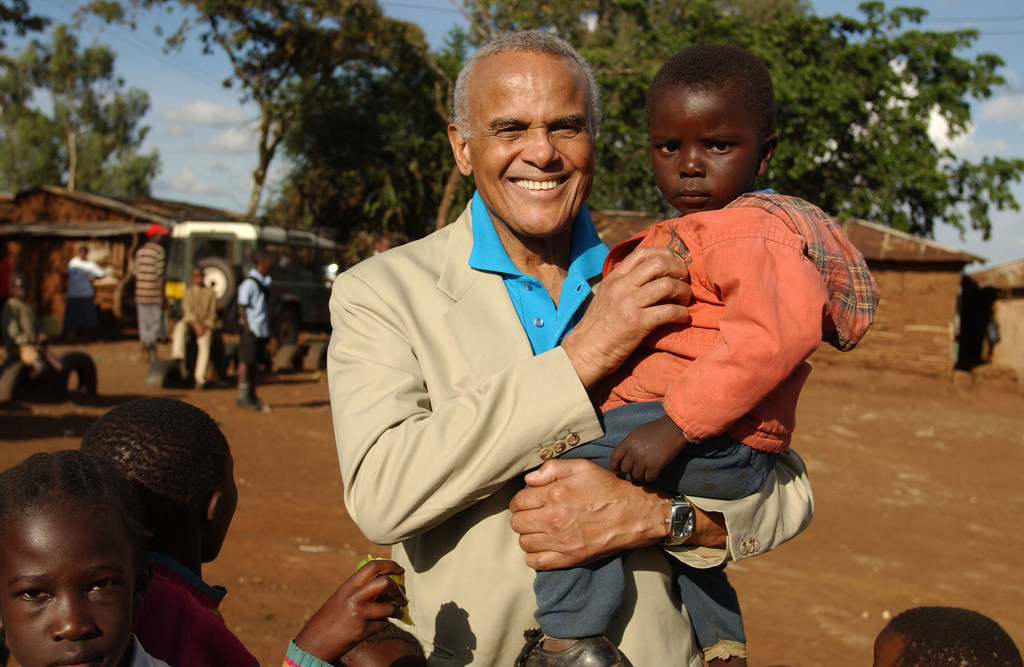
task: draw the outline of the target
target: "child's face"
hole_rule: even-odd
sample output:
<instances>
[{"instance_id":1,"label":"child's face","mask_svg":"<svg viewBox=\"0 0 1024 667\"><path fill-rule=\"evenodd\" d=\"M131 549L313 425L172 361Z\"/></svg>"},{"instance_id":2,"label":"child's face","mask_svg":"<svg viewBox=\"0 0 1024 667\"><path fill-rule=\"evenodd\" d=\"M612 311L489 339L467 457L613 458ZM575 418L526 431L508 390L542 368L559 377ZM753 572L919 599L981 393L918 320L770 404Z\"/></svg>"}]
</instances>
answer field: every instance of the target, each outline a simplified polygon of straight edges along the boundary
<instances>
[{"instance_id":1,"label":"child's face","mask_svg":"<svg viewBox=\"0 0 1024 667\"><path fill-rule=\"evenodd\" d=\"M69 503L62 502L34 509L0 524L0 617L12 655L22 667L73 665L97 667L116 667L122 663L131 637L131 621L136 584L131 543L124 529Z\"/></svg>"},{"instance_id":2,"label":"child's face","mask_svg":"<svg viewBox=\"0 0 1024 667\"><path fill-rule=\"evenodd\" d=\"M751 191L758 176L764 176L776 142L775 134L767 138L760 138L756 120L743 103L742 94L727 87L718 90L696 91L682 85L664 91L655 99L651 109L649 130L652 165L656 182L664 198L684 216L694 212L721 209L741 194Z\"/></svg>"}]
</instances>

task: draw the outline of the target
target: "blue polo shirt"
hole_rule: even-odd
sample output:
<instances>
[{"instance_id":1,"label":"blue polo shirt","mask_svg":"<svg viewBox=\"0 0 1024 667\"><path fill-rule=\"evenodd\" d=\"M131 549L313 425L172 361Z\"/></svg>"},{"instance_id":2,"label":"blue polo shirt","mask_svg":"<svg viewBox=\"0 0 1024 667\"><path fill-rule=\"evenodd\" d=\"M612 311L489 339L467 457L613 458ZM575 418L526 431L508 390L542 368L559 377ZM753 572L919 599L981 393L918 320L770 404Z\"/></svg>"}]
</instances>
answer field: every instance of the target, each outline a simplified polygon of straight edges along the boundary
<instances>
[{"instance_id":1,"label":"blue polo shirt","mask_svg":"<svg viewBox=\"0 0 1024 667\"><path fill-rule=\"evenodd\" d=\"M591 293L590 280L600 275L608 249L598 236L587 209L584 205L573 222L572 249L568 273L563 281L557 309L542 283L534 277L524 274L515 266L501 242L486 207L479 195L475 193L471 204L473 239L473 246L468 263L473 269L500 274L535 354L554 349L583 315L581 307Z\"/></svg>"}]
</instances>

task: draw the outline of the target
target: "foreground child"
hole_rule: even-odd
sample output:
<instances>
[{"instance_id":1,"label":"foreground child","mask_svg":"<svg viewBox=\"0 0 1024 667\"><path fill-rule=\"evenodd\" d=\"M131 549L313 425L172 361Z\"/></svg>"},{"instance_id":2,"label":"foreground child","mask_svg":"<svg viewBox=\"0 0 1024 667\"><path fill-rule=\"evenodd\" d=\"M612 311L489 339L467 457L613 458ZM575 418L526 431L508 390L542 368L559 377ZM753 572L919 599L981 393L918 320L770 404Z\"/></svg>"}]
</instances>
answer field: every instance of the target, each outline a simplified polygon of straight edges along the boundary
<instances>
[{"instance_id":1,"label":"foreground child","mask_svg":"<svg viewBox=\"0 0 1024 667\"><path fill-rule=\"evenodd\" d=\"M168 667L146 653L131 632L132 611L141 601L150 576L144 559L144 535L132 491L110 464L77 451L61 451L50 454L38 453L0 475L0 623L14 658L21 667L88 664L95 667Z\"/></svg>"},{"instance_id":2,"label":"foreground child","mask_svg":"<svg viewBox=\"0 0 1024 667\"><path fill-rule=\"evenodd\" d=\"M959 667L1022 667L1022 657L1017 647L1003 628L992 619L976 611L951 607L929 606L909 609L895 616L879 634L874 645L874 667L926 667L936 665L953 665Z\"/></svg>"},{"instance_id":3,"label":"foreground child","mask_svg":"<svg viewBox=\"0 0 1024 667\"><path fill-rule=\"evenodd\" d=\"M202 580L202 564L213 561L219 554L237 506L238 494L233 475L234 462L226 438L212 418L200 408L175 399L153 397L133 400L111 409L87 430L80 449L115 463L138 490L149 535L148 554L155 563L150 589L134 620L134 630L147 650L171 664L195 667L251 667L258 662L226 625L218 609L227 591ZM358 642L387 629L387 617L399 618L406 599L386 575L402 573L401 567L390 561L374 561L348 578L314 615L288 648L287 660L302 667L319 667L357 649L356 655L374 655L376 643L364 647ZM385 602L376 602L384 594Z\"/></svg>"},{"instance_id":4,"label":"foreground child","mask_svg":"<svg viewBox=\"0 0 1024 667\"><path fill-rule=\"evenodd\" d=\"M774 96L769 72L760 60L742 49L722 44L690 47L667 60L648 90L647 111L653 169L660 192L682 217L660 223L610 250L604 275L640 246L668 247L677 253L688 267L694 300L688 324L669 324L653 332L609 380L603 403L605 437L569 450L564 457L590 459L639 481L678 495L668 508L669 546L683 545L693 527L692 510L682 494L725 499L744 498L759 489L779 454L788 448L794 426L797 398L811 368L805 361L824 339L843 351L853 348L871 323L878 292L861 255L821 210L796 198L753 192L756 179L764 176L776 146ZM621 665L604 633L621 603L625 584L619 556L586 567L537 573L538 621L545 637L540 647L524 649L526 665L570 665L599 654L594 664ZM745 638L738 602L721 566L696 571L671 558L681 596L706 660L745 664Z\"/></svg>"}]
</instances>

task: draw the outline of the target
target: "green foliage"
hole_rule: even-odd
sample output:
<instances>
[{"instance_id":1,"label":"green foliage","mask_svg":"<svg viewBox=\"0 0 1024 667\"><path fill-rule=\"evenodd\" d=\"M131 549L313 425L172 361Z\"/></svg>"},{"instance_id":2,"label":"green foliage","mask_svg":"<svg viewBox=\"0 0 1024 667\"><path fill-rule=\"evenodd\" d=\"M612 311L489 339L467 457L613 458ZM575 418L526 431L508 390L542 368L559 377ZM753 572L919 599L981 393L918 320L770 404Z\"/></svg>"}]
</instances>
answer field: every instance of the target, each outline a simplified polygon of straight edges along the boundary
<instances>
[{"instance_id":1,"label":"green foliage","mask_svg":"<svg viewBox=\"0 0 1024 667\"><path fill-rule=\"evenodd\" d=\"M549 27L576 45L594 67L601 86L604 117L598 142L598 161L590 204L594 208L666 211L650 175L647 137L643 114L646 86L663 61L674 52L692 43L730 43L743 46L764 59L771 69L779 105L779 147L763 186L806 198L838 216L866 218L920 235L931 236L937 223L950 223L963 231L966 224L988 236L990 207L1019 209L1009 187L1024 174L1024 160L988 158L974 164L936 146L926 132L933 113L945 119L954 135L969 129L971 100L985 100L1004 79L996 73L1003 61L991 53L968 58L961 55L977 38L976 31L933 32L919 29L924 10L900 8L887 11L880 1L861 5L862 18L810 16L805 2L750 3L743 0L614 0L553 2L504 0L470 6L476 41L510 28Z\"/></svg>"},{"instance_id":2,"label":"green foliage","mask_svg":"<svg viewBox=\"0 0 1024 667\"><path fill-rule=\"evenodd\" d=\"M431 230L447 176L454 163L444 129L447 123L447 100L451 83L464 57L460 38L456 36L446 53L434 57L410 40L395 40L388 58L371 66L347 67L328 82L322 82L303 108L284 145L293 167L285 184L267 213L270 218L284 224L295 221L331 227L339 238L347 241L384 230L399 238L416 238ZM464 183L462 195L469 196L468 183Z\"/></svg>"},{"instance_id":3,"label":"green foliage","mask_svg":"<svg viewBox=\"0 0 1024 667\"><path fill-rule=\"evenodd\" d=\"M0 0L0 50L5 49L5 38L12 29L14 34L20 37L31 31L40 31L49 23L48 19L30 14L27 0Z\"/></svg>"},{"instance_id":4,"label":"green foliage","mask_svg":"<svg viewBox=\"0 0 1024 667\"><path fill-rule=\"evenodd\" d=\"M0 99L4 103L0 111L0 187L14 191L45 183L64 183L67 187L124 196L148 194L149 185L159 166L157 153L141 154L137 151L149 129L139 123L149 107L148 94L135 88L123 91L124 83L114 72L114 54L104 46L93 46L80 50L77 38L64 26L56 26L49 45L34 41L15 59L11 60L0 80ZM40 98L50 102L51 110L48 114L39 108L35 99L38 92Z\"/></svg>"}]
</instances>

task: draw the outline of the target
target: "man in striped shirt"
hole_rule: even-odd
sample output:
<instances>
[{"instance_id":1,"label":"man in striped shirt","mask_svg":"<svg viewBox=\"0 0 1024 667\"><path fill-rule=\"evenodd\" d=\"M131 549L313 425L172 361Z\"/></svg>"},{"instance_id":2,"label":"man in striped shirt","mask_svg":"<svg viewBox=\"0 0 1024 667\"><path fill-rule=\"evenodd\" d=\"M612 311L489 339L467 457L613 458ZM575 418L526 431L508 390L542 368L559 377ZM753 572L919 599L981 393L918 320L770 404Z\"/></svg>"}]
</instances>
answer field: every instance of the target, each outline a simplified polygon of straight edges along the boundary
<instances>
[{"instance_id":1,"label":"man in striped shirt","mask_svg":"<svg viewBox=\"0 0 1024 667\"><path fill-rule=\"evenodd\" d=\"M141 343L149 356L150 362L157 361L156 344L163 330L164 286L164 277L166 253L162 245L170 230L164 226L154 223L147 230L148 241L136 251L134 271L135 281L135 295L139 335Z\"/></svg>"}]
</instances>

